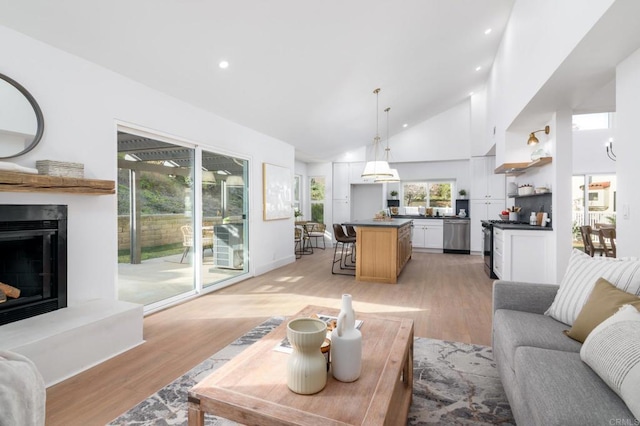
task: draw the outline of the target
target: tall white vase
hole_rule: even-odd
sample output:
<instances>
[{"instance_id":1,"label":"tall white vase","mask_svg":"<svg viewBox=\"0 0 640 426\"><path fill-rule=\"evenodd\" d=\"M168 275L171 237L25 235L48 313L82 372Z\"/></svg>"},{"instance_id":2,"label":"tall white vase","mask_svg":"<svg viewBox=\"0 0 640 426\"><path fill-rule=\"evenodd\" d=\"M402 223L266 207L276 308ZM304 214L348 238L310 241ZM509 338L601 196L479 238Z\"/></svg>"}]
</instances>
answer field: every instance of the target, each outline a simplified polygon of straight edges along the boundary
<instances>
[{"instance_id":1,"label":"tall white vase","mask_svg":"<svg viewBox=\"0 0 640 426\"><path fill-rule=\"evenodd\" d=\"M287 364L287 384L290 390L299 394L313 394L319 392L325 387L327 378L327 368L326 359L321 350L321 346L326 337L327 329L326 323L318 319L310 318L298 318L289 322L287 326L287 337L293 349Z\"/></svg>"},{"instance_id":2,"label":"tall white vase","mask_svg":"<svg viewBox=\"0 0 640 426\"><path fill-rule=\"evenodd\" d=\"M362 336L360 330L355 328L355 312L352 307L352 297L348 294L343 294L342 299L341 311L338 316L337 325L331 335L331 363L332 373L335 379L344 382L352 382L358 379L361 373L362 355Z\"/></svg>"}]
</instances>

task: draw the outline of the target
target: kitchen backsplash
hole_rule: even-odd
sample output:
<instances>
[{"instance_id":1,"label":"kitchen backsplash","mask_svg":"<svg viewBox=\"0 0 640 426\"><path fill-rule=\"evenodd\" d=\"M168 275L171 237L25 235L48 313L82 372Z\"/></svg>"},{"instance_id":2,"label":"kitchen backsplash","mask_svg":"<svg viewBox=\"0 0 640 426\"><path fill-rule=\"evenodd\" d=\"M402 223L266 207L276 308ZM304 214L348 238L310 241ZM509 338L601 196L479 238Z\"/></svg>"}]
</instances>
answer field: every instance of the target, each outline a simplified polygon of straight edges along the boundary
<instances>
[{"instance_id":1,"label":"kitchen backsplash","mask_svg":"<svg viewBox=\"0 0 640 426\"><path fill-rule=\"evenodd\" d=\"M528 221L531 212L546 212L551 220L552 218L552 193L547 193L530 196L514 197L514 206L522 207L518 217L518 221ZM552 222L546 226L553 226Z\"/></svg>"}]
</instances>

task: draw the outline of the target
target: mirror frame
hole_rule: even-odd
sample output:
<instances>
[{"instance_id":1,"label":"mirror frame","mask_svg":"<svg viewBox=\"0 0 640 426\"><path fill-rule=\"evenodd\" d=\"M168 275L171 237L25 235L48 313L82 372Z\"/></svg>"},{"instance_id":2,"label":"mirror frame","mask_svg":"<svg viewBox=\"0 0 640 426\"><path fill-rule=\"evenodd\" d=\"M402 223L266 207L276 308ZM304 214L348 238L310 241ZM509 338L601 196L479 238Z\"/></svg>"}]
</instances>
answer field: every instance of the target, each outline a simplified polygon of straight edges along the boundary
<instances>
[{"instance_id":1,"label":"mirror frame","mask_svg":"<svg viewBox=\"0 0 640 426\"><path fill-rule=\"evenodd\" d=\"M37 129L32 141L25 149L11 156L0 157L0 160L12 158L25 154L32 150L41 140L44 130L44 118L41 110L38 104L32 95L20 84L6 75L0 73L0 79L7 82L16 88L28 101L32 107L36 116L37 124Z\"/></svg>"}]
</instances>

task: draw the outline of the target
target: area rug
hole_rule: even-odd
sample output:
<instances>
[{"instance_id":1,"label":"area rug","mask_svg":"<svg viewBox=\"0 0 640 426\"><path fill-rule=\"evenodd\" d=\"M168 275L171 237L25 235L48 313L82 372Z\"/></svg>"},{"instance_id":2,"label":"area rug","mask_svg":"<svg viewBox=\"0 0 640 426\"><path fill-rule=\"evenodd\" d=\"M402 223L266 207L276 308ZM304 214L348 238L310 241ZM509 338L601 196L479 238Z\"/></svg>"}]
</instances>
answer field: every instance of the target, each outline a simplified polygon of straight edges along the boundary
<instances>
[{"instance_id":1,"label":"area rug","mask_svg":"<svg viewBox=\"0 0 640 426\"><path fill-rule=\"evenodd\" d=\"M407 421L407 425L515 425L509 405L500 382L490 347L424 338L416 338L414 342L414 379L413 400ZM187 425L187 393L190 388L281 323L284 318L274 317L255 328L134 407L111 422L109 426L136 426ZM232 425L236 423L207 414L204 421L207 426Z\"/></svg>"}]
</instances>

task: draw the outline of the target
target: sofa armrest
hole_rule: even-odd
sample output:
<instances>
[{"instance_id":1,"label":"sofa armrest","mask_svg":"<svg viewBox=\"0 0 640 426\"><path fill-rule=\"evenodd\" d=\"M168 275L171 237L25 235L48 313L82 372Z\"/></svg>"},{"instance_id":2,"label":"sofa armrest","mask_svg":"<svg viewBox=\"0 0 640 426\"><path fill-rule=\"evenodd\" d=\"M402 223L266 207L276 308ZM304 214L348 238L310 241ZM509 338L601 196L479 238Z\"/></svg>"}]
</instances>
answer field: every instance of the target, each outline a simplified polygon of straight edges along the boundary
<instances>
[{"instance_id":1,"label":"sofa armrest","mask_svg":"<svg viewBox=\"0 0 640 426\"><path fill-rule=\"evenodd\" d=\"M534 313L543 314L551 305L559 288L558 285L539 284L510 281L498 280L493 283L493 312L499 309L506 309Z\"/></svg>"}]
</instances>

